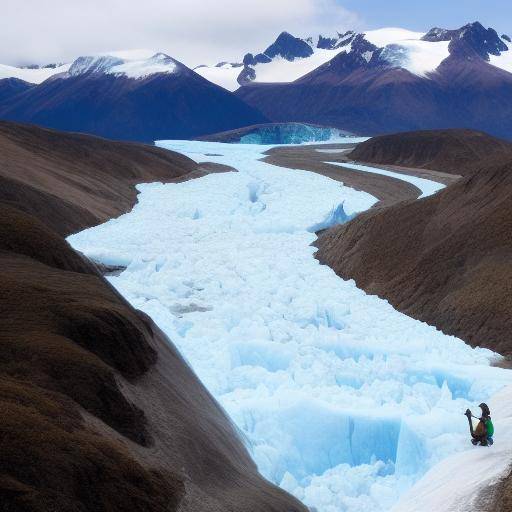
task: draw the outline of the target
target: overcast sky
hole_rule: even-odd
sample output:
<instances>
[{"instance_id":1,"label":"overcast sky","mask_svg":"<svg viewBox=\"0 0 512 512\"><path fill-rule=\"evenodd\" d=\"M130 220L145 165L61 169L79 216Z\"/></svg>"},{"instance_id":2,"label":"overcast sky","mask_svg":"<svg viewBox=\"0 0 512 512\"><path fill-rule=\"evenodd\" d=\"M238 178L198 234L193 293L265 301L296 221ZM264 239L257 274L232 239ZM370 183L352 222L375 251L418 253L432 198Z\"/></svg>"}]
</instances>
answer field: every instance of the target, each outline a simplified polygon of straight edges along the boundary
<instances>
[{"instance_id":1,"label":"overcast sky","mask_svg":"<svg viewBox=\"0 0 512 512\"><path fill-rule=\"evenodd\" d=\"M469 21L479 20L501 32L512 32L512 2L501 0L432 0L419 2L412 0L155 0L0 0L0 62L7 64L43 63L72 60L79 55L127 49L152 49L165 52L191 66L223 60L240 60L244 53L264 50L282 30L286 30L298 36L325 34L352 29L361 30L393 25L423 31L435 25L455 28Z\"/></svg>"}]
</instances>

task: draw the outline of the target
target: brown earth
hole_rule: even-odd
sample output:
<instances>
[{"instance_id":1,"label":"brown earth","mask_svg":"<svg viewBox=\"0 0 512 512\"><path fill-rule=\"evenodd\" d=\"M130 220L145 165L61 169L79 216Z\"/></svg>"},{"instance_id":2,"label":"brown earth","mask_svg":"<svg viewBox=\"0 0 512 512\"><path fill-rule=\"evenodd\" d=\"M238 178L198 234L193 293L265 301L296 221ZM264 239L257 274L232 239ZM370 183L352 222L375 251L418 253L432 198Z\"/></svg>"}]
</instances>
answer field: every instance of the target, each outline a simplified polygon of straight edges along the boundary
<instances>
[{"instance_id":1,"label":"brown earth","mask_svg":"<svg viewBox=\"0 0 512 512\"><path fill-rule=\"evenodd\" d=\"M456 335L471 344L487 347L506 355L512 354L512 321L510 316L512 285L512 146L479 133L460 131L407 133L405 139L413 148L402 142L402 135L376 138L360 145L349 157L368 158L388 162L397 157L400 164L427 166L437 165L440 171L453 171L467 175L435 195L418 201L405 201L381 210L366 212L347 224L333 228L319 237L317 258L329 265L342 277L355 279L358 287L387 299L395 307L408 315L436 326L446 333ZM454 155L446 149L452 140L458 141ZM439 155L435 154L434 140L438 141ZM459 169L455 161L468 163ZM424 147L425 139L431 147L427 152Z\"/></svg>"},{"instance_id":2,"label":"brown earth","mask_svg":"<svg viewBox=\"0 0 512 512\"><path fill-rule=\"evenodd\" d=\"M0 335L0 505L2 511L163 511L298 511L306 510L296 500L261 478L233 426L171 344L148 317L132 308L98 273L94 266L74 251L60 235L100 222L129 208L135 199L133 183L157 179L168 181L206 172L184 157L148 146L116 143L89 137L0 123L0 177L0 312L3 326Z\"/></svg>"},{"instance_id":3,"label":"brown earth","mask_svg":"<svg viewBox=\"0 0 512 512\"><path fill-rule=\"evenodd\" d=\"M136 201L137 192L134 187L137 183L157 181L172 182L195 178L210 172L217 172L231 169L215 164L197 164L185 156L156 147L142 144L116 142L96 137L55 131L32 126L0 121L0 201L11 202L28 213L34 214L59 233L66 235L103 222L130 210Z\"/></svg>"},{"instance_id":4,"label":"brown earth","mask_svg":"<svg viewBox=\"0 0 512 512\"><path fill-rule=\"evenodd\" d=\"M512 510L512 468L508 475L496 484L493 489L491 489L489 495L481 496L478 504L481 508L483 510L487 512L508 512Z\"/></svg>"},{"instance_id":5,"label":"brown earth","mask_svg":"<svg viewBox=\"0 0 512 512\"><path fill-rule=\"evenodd\" d=\"M449 173L466 176L479 169L482 161L498 157L502 154L510 154L512 146L510 142L504 141L480 132L469 130L430 130L378 136L358 145L350 154L350 158L357 161L372 162L378 164L432 169Z\"/></svg>"}]
</instances>

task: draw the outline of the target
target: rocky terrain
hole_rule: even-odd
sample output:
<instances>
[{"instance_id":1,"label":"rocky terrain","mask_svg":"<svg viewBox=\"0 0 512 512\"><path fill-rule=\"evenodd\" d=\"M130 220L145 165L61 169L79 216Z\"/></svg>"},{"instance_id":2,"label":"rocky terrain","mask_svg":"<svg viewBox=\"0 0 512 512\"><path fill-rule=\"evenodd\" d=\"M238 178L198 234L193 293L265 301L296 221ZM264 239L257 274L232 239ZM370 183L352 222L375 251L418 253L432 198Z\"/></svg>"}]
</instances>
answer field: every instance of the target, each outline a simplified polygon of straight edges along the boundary
<instances>
[{"instance_id":1,"label":"rocky terrain","mask_svg":"<svg viewBox=\"0 0 512 512\"><path fill-rule=\"evenodd\" d=\"M2 273L0 280L0 306L2 321L0 368L0 449L0 498L2 510L133 511L209 510L284 511L305 510L297 501L262 479L228 418L196 378L172 345L147 316L132 308L99 274L94 266L69 247L62 235L85 228L128 210L135 202L134 182L182 180L206 172L188 158L153 147L117 143L90 137L4 123L0 127L0 254Z\"/></svg>"}]
</instances>

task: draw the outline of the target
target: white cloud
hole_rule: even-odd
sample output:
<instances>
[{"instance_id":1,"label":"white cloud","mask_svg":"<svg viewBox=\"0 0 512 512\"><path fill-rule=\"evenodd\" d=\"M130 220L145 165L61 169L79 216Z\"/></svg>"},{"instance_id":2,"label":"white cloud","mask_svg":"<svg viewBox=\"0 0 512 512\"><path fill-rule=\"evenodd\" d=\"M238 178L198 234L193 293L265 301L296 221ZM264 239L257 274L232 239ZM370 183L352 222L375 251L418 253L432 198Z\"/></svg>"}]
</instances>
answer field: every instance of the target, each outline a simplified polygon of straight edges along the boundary
<instances>
[{"instance_id":1,"label":"white cloud","mask_svg":"<svg viewBox=\"0 0 512 512\"><path fill-rule=\"evenodd\" d=\"M0 27L2 42L0 49L0 62L10 64L38 62L68 61L79 55L125 49L147 48L163 51L191 66L203 63L213 63L219 60L239 60L246 51L262 51L283 30L302 36L360 27L360 21L357 15L341 7L336 0L117 0L2 0Z\"/></svg>"}]
</instances>

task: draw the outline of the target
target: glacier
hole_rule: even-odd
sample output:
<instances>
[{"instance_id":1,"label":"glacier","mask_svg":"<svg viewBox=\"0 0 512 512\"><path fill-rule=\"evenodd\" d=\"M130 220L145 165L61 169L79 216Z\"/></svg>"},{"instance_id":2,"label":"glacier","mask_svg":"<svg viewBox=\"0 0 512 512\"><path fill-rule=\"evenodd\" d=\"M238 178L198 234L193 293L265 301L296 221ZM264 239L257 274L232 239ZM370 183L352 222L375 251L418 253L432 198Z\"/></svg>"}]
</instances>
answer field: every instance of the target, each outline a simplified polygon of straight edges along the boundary
<instances>
[{"instance_id":1,"label":"glacier","mask_svg":"<svg viewBox=\"0 0 512 512\"><path fill-rule=\"evenodd\" d=\"M239 143L244 144L273 145L296 145L311 142L335 142L339 140L348 140L353 142L360 139L356 137L351 138L347 138L347 133L341 130L334 128L318 126L302 123L279 123L271 125L255 128L253 131L241 137Z\"/></svg>"},{"instance_id":2,"label":"glacier","mask_svg":"<svg viewBox=\"0 0 512 512\"><path fill-rule=\"evenodd\" d=\"M464 410L490 397L512 381L511 372L490 365L498 356L489 350L469 347L463 341L397 312L388 302L359 290L353 280L344 280L314 258L315 229L346 220L376 203L375 197L308 171L284 169L260 161L270 146L182 141L159 141L159 146L186 154L197 162L213 161L234 167L239 171L215 174L178 184L138 184L138 202L130 213L68 237L73 247L99 262L127 266L125 271L108 279L133 306L147 313L172 340L210 392L214 395L239 429L261 473L319 512L375 512L389 510L425 473L443 459L470 449Z\"/></svg>"}]
</instances>

